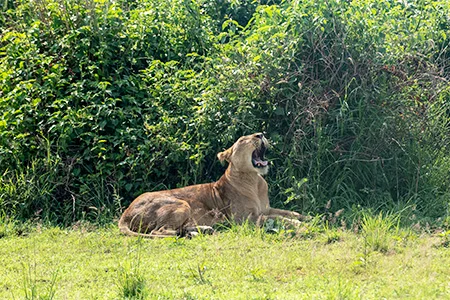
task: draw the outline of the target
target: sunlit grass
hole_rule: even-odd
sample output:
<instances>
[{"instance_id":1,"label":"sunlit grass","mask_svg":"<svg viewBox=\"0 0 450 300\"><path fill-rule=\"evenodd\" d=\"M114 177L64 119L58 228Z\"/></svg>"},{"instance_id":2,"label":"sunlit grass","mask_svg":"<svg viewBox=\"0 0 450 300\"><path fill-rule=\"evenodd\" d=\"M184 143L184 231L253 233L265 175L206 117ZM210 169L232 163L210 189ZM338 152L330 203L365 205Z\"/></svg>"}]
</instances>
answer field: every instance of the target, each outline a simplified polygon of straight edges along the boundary
<instances>
[{"instance_id":1,"label":"sunlit grass","mask_svg":"<svg viewBox=\"0 0 450 300\"><path fill-rule=\"evenodd\" d=\"M440 246L444 237L427 235L411 239L406 243L396 245L395 251L382 252L367 247L364 235L337 228L323 228L315 236L307 238L286 233L266 233L248 224L241 227L233 226L213 236L201 236L192 240L171 238L166 239L144 240L122 236L115 227L90 231L81 229L69 230L46 228L32 232L26 237L6 236L0 240L0 254L4 264L0 271L0 299L44 298L63 299L289 299L371 299L390 298L433 299L450 297L449 280L450 255L448 248Z\"/></svg>"}]
</instances>

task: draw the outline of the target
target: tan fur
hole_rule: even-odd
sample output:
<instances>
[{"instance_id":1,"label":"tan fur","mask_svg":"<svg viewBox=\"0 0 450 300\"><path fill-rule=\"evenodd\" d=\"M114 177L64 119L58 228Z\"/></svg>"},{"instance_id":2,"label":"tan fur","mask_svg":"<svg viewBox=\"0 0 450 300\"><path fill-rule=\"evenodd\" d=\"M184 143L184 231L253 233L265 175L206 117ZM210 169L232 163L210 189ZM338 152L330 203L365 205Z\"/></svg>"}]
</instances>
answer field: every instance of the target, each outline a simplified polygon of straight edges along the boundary
<instances>
[{"instance_id":1,"label":"tan fur","mask_svg":"<svg viewBox=\"0 0 450 300\"><path fill-rule=\"evenodd\" d=\"M163 237L179 235L184 235L190 232L207 230L211 226L226 219L232 219L239 223L248 220L257 223L263 222L269 218L280 218L292 223L298 223L303 216L295 212L271 208L269 204L267 183L262 176L267 173L268 167L255 168L252 163L252 152L263 147L268 147L268 142L261 133L240 137L233 146L218 154L218 159L229 163L224 175L216 182L196 185L170 190L145 193L136 198L124 212L119 222L119 229L127 235L149 237Z\"/></svg>"}]
</instances>

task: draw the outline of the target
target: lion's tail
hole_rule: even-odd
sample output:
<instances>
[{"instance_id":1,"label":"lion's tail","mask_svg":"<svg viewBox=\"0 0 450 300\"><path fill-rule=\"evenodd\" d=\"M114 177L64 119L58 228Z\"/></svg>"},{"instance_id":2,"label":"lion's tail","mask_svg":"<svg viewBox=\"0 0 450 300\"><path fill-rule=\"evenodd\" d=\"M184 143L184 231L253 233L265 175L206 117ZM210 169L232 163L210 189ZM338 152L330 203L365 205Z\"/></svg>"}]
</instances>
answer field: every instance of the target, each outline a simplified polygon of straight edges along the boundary
<instances>
[{"instance_id":1,"label":"lion's tail","mask_svg":"<svg viewBox=\"0 0 450 300\"><path fill-rule=\"evenodd\" d=\"M148 234L136 232L132 231L129 227L129 223L125 220L125 216L123 215L120 219L118 225L120 231L124 234L129 236L133 236L147 238L157 238L174 237L174 235L154 234L152 233Z\"/></svg>"}]
</instances>

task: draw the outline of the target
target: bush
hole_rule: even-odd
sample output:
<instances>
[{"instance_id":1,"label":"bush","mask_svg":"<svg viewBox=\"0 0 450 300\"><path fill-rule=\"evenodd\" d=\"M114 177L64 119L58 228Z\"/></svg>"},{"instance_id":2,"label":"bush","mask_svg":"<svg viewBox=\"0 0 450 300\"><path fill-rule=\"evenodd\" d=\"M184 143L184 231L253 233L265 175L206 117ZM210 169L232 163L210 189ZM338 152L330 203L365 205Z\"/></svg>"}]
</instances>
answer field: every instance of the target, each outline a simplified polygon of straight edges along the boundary
<instances>
[{"instance_id":1,"label":"bush","mask_svg":"<svg viewBox=\"0 0 450 300\"><path fill-rule=\"evenodd\" d=\"M173 0L105 1L6 1L1 14L0 105L0 190L0 209L26 220L37 214L50 220L67 223L80 219L109 220L136 196L145 191L217 180L223 170L214 156L243 134L264 130L272 141L271 199L278 207L287 204L296 210L319 212L330 199L336 209L357 205L390 210L408 207L418 213L433 217L441 216L449 204L449 129L450 107L448 33L450 21L445 13L450 7L445 1L403 3L383 0L282 2L196 1Z\"/></svg>"}]
</instances>

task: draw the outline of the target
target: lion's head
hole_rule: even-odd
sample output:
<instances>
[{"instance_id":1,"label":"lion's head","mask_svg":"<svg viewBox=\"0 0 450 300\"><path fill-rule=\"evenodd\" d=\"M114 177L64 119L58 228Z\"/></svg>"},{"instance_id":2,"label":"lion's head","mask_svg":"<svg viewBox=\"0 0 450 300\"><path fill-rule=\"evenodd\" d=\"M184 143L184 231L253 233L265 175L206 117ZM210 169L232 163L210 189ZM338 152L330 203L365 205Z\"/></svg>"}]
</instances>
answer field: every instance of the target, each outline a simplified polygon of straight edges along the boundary
<instances>
[{"instance_id":1,"label":"lion's head","mask_svg":"<svg viewBox=\"0 0 450 300\"><path fill-rule=\"evenodd\" d=\"M237 170L241 172L255 172L264 175L268 173L268 162L264 160L264 154L269 145L268 141L261 132L249 135L240 137L230 148L222 152L218 153L218 159L222 162L226 160L228 162Z\"/></svg>"}]
</instances>

